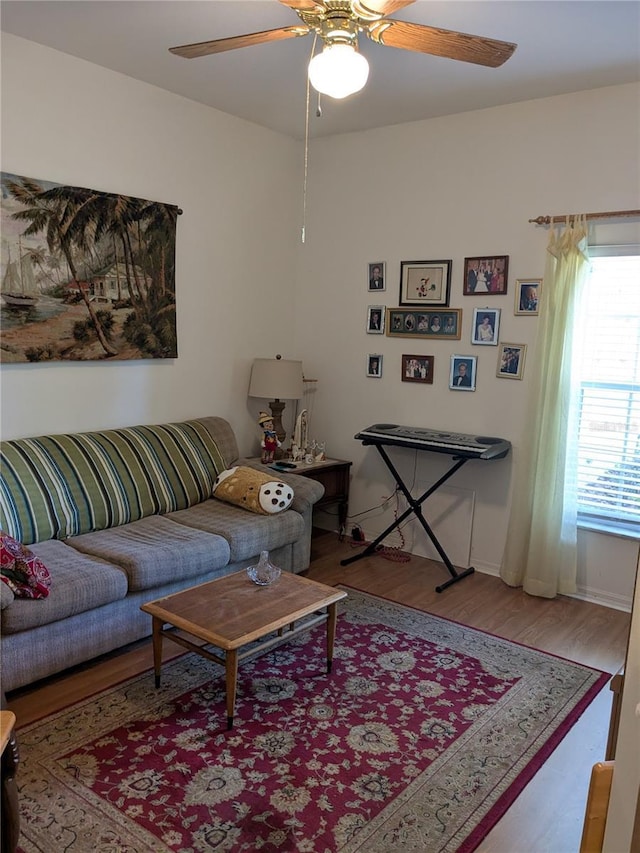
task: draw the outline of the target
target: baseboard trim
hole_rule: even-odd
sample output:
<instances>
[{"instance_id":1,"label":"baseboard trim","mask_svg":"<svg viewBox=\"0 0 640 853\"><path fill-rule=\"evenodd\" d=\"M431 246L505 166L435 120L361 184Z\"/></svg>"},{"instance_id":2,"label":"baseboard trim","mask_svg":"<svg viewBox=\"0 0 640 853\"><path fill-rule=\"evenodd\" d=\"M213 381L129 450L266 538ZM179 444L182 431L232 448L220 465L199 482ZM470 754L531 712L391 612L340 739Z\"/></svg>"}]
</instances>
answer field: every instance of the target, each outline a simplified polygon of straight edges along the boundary
<instances>
[{"instance_id":1,"label":"baseboard trim","mask_svg":"<svg viewBox=\"0 0 640 853\"><path fill-rule=\"evenodd\" d=\"M576 592L568 597L574 598L625 612L630 613L632 609L632 601L630 597L593 589L583 588L579 587Z\"/></svg>"},{"instance_id":2,"label":"baseboard trim","mask_svg":"<svg viewBox=\"0 0 640 853\"><path fill-rule=\"evenodd\" d=\"M566 595L569 597L617 610L630 613L632 608L632 602L630 597L609 592L593 588L579 587L575 593ZM476 571L489 575L499 577L499 567L494 564L488 564L475 562Z\"/></svg>"},{"instance_id":3,"label":"baseboard trim","mask_svg":"<svg viewBox=\"0 0 640 853\"><path fill-rule=\"evenodd\" d=\"M593 588L579 586L576 592L567 596L573 598L624 612L630 613L632 609L632 601L631 597ZM500 577L500 566L496 564L474 561L473 564L477 572L496 577ZM398 547L400 542L398 537L388 537L384 544L393 547ZM362 529L367 541L374 539L378 534ZM415 556L424 556L418 554Z\"/></svg>"}]
</instances>

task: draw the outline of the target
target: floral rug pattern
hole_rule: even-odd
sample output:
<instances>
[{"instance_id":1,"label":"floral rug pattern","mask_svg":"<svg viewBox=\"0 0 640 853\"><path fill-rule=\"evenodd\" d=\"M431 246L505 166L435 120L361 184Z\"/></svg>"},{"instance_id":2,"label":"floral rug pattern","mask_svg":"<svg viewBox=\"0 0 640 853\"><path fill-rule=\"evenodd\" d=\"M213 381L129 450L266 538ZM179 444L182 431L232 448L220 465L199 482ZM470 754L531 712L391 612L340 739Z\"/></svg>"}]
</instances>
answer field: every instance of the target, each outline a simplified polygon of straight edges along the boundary
<instances>
[{"instance_id":1,"label":"floral rug pattern","mask_svg":"<svg viewBox=\"0 0 640 853\"><path fill-rule=\"evenodd\" d=\"M278 649L241 665L234 728L227 732L223 671L192 653L164 665L160 690L154 689L152 673L146 673L18 731L21 760L18 779L22 818L21 851L199 853L203 851L298 851L302 853L381 853L396 849L420 851L473 851L608 679L606 674L350 589L341 605L332 675L326 673L324 626L315 628Z\"/></svg>"}]
</instances>

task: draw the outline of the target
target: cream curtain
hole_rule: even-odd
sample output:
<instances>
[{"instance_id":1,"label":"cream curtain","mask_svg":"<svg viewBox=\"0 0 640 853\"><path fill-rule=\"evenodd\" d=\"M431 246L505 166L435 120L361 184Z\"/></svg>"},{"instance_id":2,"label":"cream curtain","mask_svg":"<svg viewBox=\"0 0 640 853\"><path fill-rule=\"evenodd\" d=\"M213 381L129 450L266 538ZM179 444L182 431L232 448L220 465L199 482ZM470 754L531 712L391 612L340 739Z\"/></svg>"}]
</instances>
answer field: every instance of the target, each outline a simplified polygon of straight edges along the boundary
<instances>
[{"instance_id":1,"label":"cream curtain","mask_svg":"<svg viewBox=\"0 0 640 853\"><path fill-rule=\"evenodd\" d=\"M527 424L521 445L514 448L515 482L507 540L500 575L509 586L521 586L529 594L550 598L575 591L577 519L575 484L575 466L577 443L577 418L570 404L579 390L572 383L573 332L581 310L581 295L589 272L586 220L581 216L559 230L553 229L549 241L539 309L539 326L534 359L528 360L533 369Z\"/></svg>"}]
</instances>

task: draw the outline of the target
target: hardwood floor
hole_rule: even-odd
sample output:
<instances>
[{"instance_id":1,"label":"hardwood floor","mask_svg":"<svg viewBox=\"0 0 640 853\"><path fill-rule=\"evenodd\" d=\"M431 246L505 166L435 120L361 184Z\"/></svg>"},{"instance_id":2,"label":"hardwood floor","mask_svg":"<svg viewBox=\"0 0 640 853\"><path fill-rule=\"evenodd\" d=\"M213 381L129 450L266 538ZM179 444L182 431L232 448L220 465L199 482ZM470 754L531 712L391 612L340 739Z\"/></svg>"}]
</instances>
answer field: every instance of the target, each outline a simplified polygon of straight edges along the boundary
<instances>
[{"instance_id":1,"label":"hardwood floor","mask_svg":"<svg viewBox=\"0 0 640 853\"><path fill-rule=\"evenodd\" d=\"M317 530L312 543L312 563L306 576L330 585L346 584L533 647L613 673L623 666L631 615L564 597L551 600L534 598L503 584L499 579L476 573L438 594L434 587L448 577L444 565L413 556L406 563L375 555L342 567L339 560L355 552L349 541L339 542L335 534ZM578 853L591 766L604 758L612 696L611 691L605 687L506 814L478 848L481 853ZM99 660L8 695L8 707L16 714L18 739L20 727L63 708L106 687L152 667L151 641L144 640ZM164 656L168 659L181 653L180 649L166 642Z\"/></svg>"}]
</instances>

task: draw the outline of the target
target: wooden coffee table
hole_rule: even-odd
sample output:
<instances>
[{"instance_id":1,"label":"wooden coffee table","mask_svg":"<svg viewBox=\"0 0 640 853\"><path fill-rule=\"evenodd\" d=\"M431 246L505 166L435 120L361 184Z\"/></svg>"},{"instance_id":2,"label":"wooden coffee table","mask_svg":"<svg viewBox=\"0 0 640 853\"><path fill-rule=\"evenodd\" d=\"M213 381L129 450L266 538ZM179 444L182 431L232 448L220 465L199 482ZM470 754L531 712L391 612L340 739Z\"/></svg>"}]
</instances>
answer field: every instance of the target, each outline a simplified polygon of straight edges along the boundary
<instances>
[{"instance_id":1,"label":"wooden coffee table","mask_svg":"<svg viewBox=\"0 0 640 853\"><path fill-rule=\"evenodd\" d=\"M271 586L258 586L249 579L244 570L142 605L140 609L152 615L155 686L159 688L162 659L162 645L164 637L225 667L226 684L227 728L233 728L239 662L282 644L298 634L326 620L327 626L327 672L331 673L337 616L337 602L347 597L344 591L286 572Z\"/></svg>"}]
</instances>

